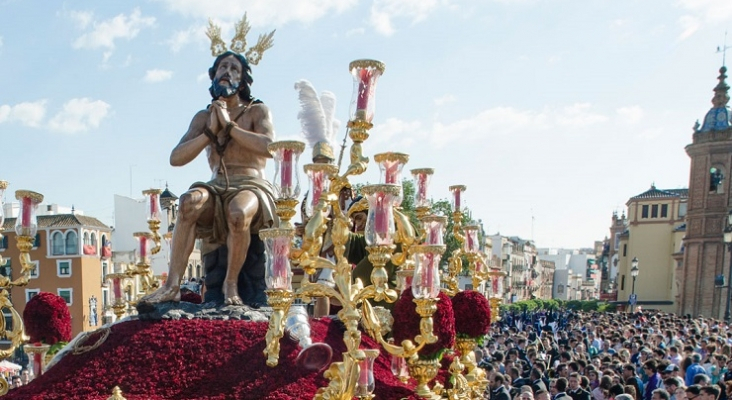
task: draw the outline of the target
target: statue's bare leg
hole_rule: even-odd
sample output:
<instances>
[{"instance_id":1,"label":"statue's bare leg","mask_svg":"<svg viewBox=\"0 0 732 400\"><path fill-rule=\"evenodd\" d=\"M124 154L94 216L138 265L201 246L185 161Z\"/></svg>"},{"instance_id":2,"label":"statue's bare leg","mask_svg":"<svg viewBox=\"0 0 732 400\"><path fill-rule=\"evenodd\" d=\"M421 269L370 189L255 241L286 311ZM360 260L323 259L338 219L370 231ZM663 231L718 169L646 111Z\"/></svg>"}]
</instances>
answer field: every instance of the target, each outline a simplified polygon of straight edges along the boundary
<instances>
[{"instance_id":1,"label":"statue's bare leg","mask_svg":"<svg viewBox=\"0 0 732 400\"><path fill-rule=\"evenodd\" d=\"M165 284L153 293L142 298L139 302L156 303L174 300L180 300L180 281L186 269L190 255L194 247L196 236L195 230L196 224L200 219L203 224L211 223L213 209L213 203L207 190L195 188L181 195L179 202L178 215L172 238L169 272Z\"/></svg>"},{"instance_id":2,"label":"statue's bare leg","mask_svg":"<svg viewBox=\"0 0 732 400\"><path fill-rule=\"evenodd\" d=\"M250 237L251 233L250 227L259 207L258 199L255 194L249 191L242 191L231 200L227 209L227 221L229 232L227 239L228 255L228 262L227 273L224 281L223 292L226 305L242 305L243 303L238 292L238 277L246 258L251 239Z\"/></svg>"}]
</instances>

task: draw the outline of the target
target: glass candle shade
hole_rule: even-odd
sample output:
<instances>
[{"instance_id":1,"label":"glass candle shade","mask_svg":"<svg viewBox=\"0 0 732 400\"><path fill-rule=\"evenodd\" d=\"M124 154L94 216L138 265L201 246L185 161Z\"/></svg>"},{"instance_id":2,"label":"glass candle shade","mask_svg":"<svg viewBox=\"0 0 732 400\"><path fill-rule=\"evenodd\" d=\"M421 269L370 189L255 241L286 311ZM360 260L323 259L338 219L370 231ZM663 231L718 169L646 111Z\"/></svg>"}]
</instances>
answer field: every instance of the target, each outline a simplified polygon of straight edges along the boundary
<instances>
[{"instance_id":1,"label":"glass candle shade","mask_svg":"<svg viewBox=\"0 0 732 400\"><path fill-rule=\"evenodd\" d=\"M354 87L350 110L351 120L359 120L371 123L373 119L375 108L375 96L376 84L379 77L383 74L385 67L384 63L374 60L363 59L352 61L349 66L349 69L354 78Z\"/></svg>"},{"instance_id":2,"label":"glass candle shade","mask_svg":"<svg viewBox=\"0 0 732 400\"><path fill-rule=\"evenodd\" d=\"M159 189L150 189L142 192L146 198L147 208L147 221L161 221L161 212L160 195L163 191Z\"/></svg>"},{"instance_id":3,"label":"glass candle shade","mask_svg":"<svg viewBox=\"0 0 732 400\"><path fill-rule=\"evenodd\" d=\"M491 272L492 293L493 297L499 298L503 298L503 278L500 272L496 271Z\"/></svg>"},{"instance_id":4,"label":"glass candle shade","mask_svg":"<svg viewBox=\"0 0 732 400\"><path fill-rule=\"evenodd\" d=\"M480 252L479 231L480 227L476 225L468 225L463 227L464 235L465 239L463 243L463 250L467 253L472 253L474 254Z\"/></svg>"},{"instance_id":5,"label":"glass candle shade","mask_svg":"<svg viewBox=\"0 0 732 400\"><path fill-rule=\"evenodd\" d=\"M422 221L422 225L425 235L425 239L424 244L429 245L444 245L445 228L447 224L447 217L431 215L423 218Z\"/></svg>"},{"instance_id":6,"label":"glass candle shade","mask_svg":"<svg viewBox=\"0 0 732 400\"><path fill-rule=\"evenodd\" d=\"M379 164L380 174L380 183L399 185L401 190L401 175L404 165L408 162L409 158L407 154L391 152L374 154L374 161ZM399 206L403 199L403 195L400 189L400 195L396 200L395 206Z\"/></svg>"},{"instance_id":7,"label":"glass candle shade","mask_svg":"<svg viewBox=\"0 0 732 400\"><path fill-rule=\"evenodd\" d=\"M124 275L115 273L116 274L108 274L107 279L110 284L112 290L111 293L111 304L124 303L125 299L123 290L124 280Z\"/></svg>"},{"instance_id":8,"label":"glass candle shade","mask_svg":"<svg viewBox=\"0 0 732 400\"><path fill-rule=\"evenodd\" d=\"M414 169L410 171L413 176L415 183L415 207L430 207L431 205L428 199L428 190L432 175L434 174L434 170L431 168L423 168L419 169Z\"/></svg>"},{"instance_id":9,"label":"glass candle shade","mask_svg":"<svg viewBox=\"0 0 732 400\"><path fill-rule=\"evenodd\" d=\"M291 290L291 278L292 276L289 258L290 254L290 245L294 236L294 229L269 228L260 230L259 236L264 241L265 249L267 256L265 271L265 282L268 289L274 289Z\"/></svg>"},{"instance_id":10,"label":"glass candle shade","mask_svg":"<svg viewBox=\"0 0 732 400\"><path fill-rule=\"evenodd\" d=\"M294 199L298 197L300 193L300 186L298 170L299 158L305 148L305 143L297 141L278 141L268 145L268 151L273 155L275 172L273 181L276 198L285 199Z\"/></svg>"},{"instance_id":11,"label":"glass candle shade","mask_svg":"<svg viewBox=\"0 0 732 400\"><path fill-rule=\"evenodd\" d=\"M453 212L462 212L464 205L463 193L466 189L466 186L462 185L456 185L448 187L450 191L452 195L452 204Z\"/></svg>"},{"instance_id":12,"label":"glass candle shade","mask_svg":"<svg viewBox=\"0 0 732 400\"><path fill-rule=\"evenodd\" d=\"M489 298L494 297L493 292L493 282L494 278L488 276L485 282L485 296Z\"/></svg>"},{"instance_id":13,"label":"glass candle shade","mask_svg":"<svg viewBox=\"0 0 732 400\"><path fill-rule=\"evenodd\" d=\"M481 257L476 257L475 265L477 266L475 268L476 274L483 275L487 273L488 269L486 265Z\"/></svg>"},{"instance_id":14,"label":"glass candle shade","mask_svg":"<svg viewBox=\"0 0 732 400\"><path fill-rule=\"evenodd\" d=\"M402 293L407 289L411 287L414 274L414 270L405 270L403 269L396 272L397 278L397 289Z\"/></svg>"},{"instance_id":15,"label":"glass candle shade","mask_svg":"<svg viewBox=\"0 0 732 400\"><path fill-rule=\"evenodd\" d=\"M151 233L147 232L135 232L133 235L137 242L137 246L135 254L135 260L137 264L143 264L150 265L151 262L150 257L152 253L152 248L155 247L155 244Z\"/></svg>"},{"instance_id":16,"label":"glass candle shade","mask_svg":"<svg viewBox=\"0 0 732 400\"><path fill-rule=\"evenodd\" d=\"M412 282L412 292L415 298L419 299L430 298L435 298L439 295L440 289L440 281L439 266L442 252L444 252L445 246L422 245L420 246L415 246L414 250L415 263L414 276Z\"/></svg>"},{"instance_id":17,"label":"glass candle shade","mask_svg":"<svg viewBox=\"0 0 732 400\"><path fill-rule=\"evenodd\" d=\"M375 349L366 349L362 351L367 355L364 360L359 361L359 378L357 382L354 395L358 397L366 397L371 395L375 389L374 368L373 368L375 359L379 356L379 350Z\"/></svg>"},{"instance_id":18,"label":"glass candle shade","mask_svg":"<svg viewBox=\"0 0 732 400\"><path fill-rule=\"evenodd\" d=\"M395 200L399 195L401 189L401 185L387 184L381 184L377 185L367 185L362 188L362 194L366 197L369 204L369 208L365 230L365 239L368 245L389 245L393 244L393 238L395 231L395 226L393 212L393 208Z\"/></svg>"},{"instance_id":19,"label":"glass candle shade","mask_svg":"<svg viewBox=\"0 0 732 400\"><path fill-rule=\"evenodd\" d=\"M18 236L29 236L34 237L37 232L37 222L36 213L38 206L43 200L43 195L35 192L24 190L19 190L15 192L16 198L20 203L20 217L16 219L15 231Z\"/></svg>"},{"instance_id":20,"label":"glass candle shade","mask_svg":"<svg viewBox=\"0 0 732 400\"><path fill-rule=\"evenodd\" d=\"M306 203L306 212L309 216L313 216L313 210L317 205L322 195L327 194L330 189L331 177L335 176L338 172L336 165L326 164L306 164L304 169L309 179L309 192L308 199Z\"/></svg>"}]
</instances>

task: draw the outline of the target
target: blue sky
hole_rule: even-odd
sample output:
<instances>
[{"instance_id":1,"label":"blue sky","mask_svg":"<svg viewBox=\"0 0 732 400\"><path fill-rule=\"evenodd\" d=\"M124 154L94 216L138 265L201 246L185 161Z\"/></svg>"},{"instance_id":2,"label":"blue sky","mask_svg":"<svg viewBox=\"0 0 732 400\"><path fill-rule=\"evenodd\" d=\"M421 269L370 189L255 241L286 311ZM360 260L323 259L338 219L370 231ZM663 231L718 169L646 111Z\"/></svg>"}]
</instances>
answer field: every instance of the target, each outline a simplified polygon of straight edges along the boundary
<instances>
[{"instance_id":1,"label":"blue sky","mask_svg":"<svg viewBox=\"0 0 732 400\"><path fill-rule=\"evenodd\" d=\"M31 189L45 194L47 202L71 205L112 225L114 194L139 196L144 188L168 186L179 195L194 181L208 179L209 171L203 155L185 167L171 168L167 159L195 113L209 103L207 69L213 61L204 31L209 16L222 25L225 42L233 35L233 25L246 11L253 26L249 43L259 34L276 28L275 45L253 69L253 93L271 107L278 139L296 139L300 132L295 82L307 78L319 91L332 90L338 98L338 118L345 123L353 85L347 65L356 58L374 58L387 64L378 87L375 126L363 150L370 155L389 150L411 154L408 168L433 167L436 171L430 192L434 198L448 198L448 185L466 184L465 201L489 232L533 238L539 247L587 247L607 235L613 210L622 211L628 198L644 191L654 182L660 188L688 188L689 162L683 147L691 142L692 125L708 111L722 57L714 52L732 26L732 0L629 1L541 0L290 0L220 0L80 1L0 0L0 131L4 152L1 179L10 181L9 202L15 189ZM361 180L376 182L378 169L373 163Z\"/></svg>"}]
</instances>

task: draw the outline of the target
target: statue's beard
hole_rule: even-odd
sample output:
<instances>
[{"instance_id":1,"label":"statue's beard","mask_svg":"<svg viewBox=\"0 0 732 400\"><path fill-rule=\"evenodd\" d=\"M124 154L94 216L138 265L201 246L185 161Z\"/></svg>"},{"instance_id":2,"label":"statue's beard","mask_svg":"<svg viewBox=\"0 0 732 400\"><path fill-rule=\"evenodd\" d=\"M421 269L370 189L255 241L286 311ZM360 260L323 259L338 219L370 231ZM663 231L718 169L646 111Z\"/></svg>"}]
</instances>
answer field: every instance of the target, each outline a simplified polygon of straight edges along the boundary
<instances>
[{"instance_id":1,"label":"statue's beard","mask_svg":"<svg viewBox=\"0 0 732 400\"><path fill-rule=\"evenodd\" d=\"M218 79L214 79L211 86L210 91L214 99L218 99L222 97L227 98L237 94L239 88L239 84L234 84L230 81L226 80L229 84L228 86L220 85L220 78Z\"/></svg>"}]
</instances>

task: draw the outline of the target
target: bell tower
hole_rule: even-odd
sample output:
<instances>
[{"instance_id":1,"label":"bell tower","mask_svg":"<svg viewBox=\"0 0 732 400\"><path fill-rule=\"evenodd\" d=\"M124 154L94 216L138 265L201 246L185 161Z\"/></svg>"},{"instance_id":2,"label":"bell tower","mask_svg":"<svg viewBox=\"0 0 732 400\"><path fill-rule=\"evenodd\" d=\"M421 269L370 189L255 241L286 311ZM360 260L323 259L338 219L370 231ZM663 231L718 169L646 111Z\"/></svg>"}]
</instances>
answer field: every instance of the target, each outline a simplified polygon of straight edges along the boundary
<instances>
[{"instance_id":1,"label":"bell tower","mask_svg":"<svg viewBox=\"0 0 732 400\"><path fill-rule=\"evenodd\" d=\"M732 128L729 105L729 86L726 82L727 69L723 66L719 71L718 83L714 89L713 106L707 113L701 125L697 122L694 127L693 140L685 149L691 160L688 207L686 219L686 235L684 239L684 247L683 264L677 277L679 290L678 314L700 315L707 317L721 318L724 310L727 289L716 289L714 281L716 275L726 274L729 259L723 239L723 232L727 215L732 206L731 198L732 158Z\"/></svg>"}]
</instances>

